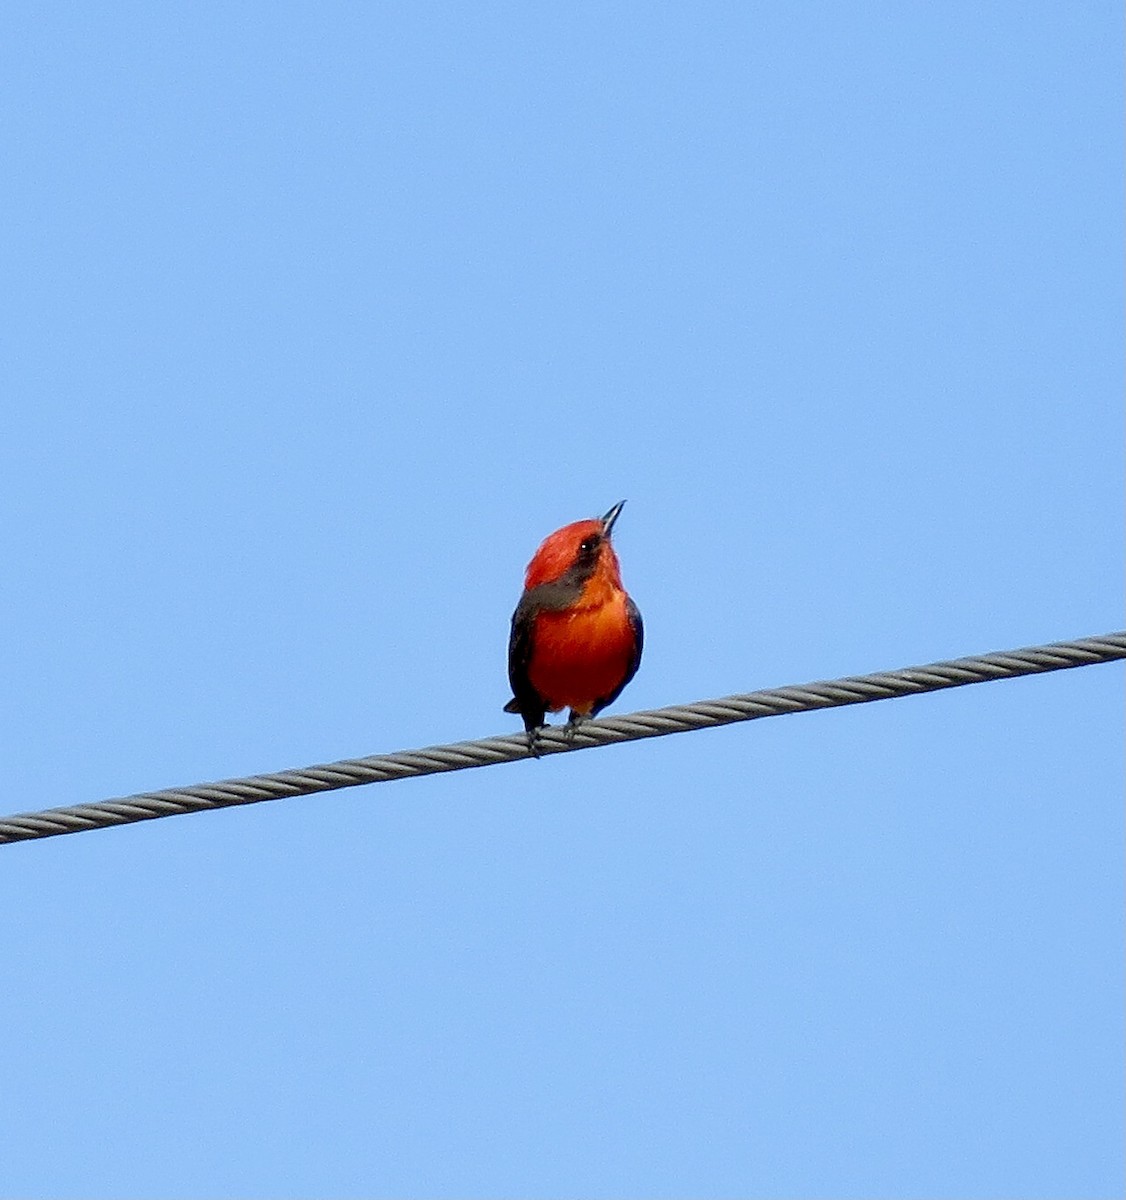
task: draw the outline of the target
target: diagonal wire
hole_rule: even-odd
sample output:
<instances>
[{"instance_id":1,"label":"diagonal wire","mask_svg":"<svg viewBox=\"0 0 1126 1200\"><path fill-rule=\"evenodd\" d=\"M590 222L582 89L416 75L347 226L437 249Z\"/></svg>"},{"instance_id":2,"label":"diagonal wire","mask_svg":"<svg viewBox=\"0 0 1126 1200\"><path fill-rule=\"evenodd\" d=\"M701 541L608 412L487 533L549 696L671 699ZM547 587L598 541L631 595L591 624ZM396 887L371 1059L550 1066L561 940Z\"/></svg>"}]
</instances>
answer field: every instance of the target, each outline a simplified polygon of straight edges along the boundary
<instances>
[{"instance_id":1,"label":"diagonal wire","mask_svg":"<svg viewBox=\"0 0 1126 1200\"><path fill-rule=\"evenodd\" d=\"M768 717L907 696L966 685L1126 659L1126 631L1083 639L933 663L928 665L773 689L584 722L577 730L545 729L538 738L537 749L542 756ZM266 774L0 818L0 843L22 841L200 811L521 760L530 757L528 738L519 733Z\"/></svg>"}]
</instances>

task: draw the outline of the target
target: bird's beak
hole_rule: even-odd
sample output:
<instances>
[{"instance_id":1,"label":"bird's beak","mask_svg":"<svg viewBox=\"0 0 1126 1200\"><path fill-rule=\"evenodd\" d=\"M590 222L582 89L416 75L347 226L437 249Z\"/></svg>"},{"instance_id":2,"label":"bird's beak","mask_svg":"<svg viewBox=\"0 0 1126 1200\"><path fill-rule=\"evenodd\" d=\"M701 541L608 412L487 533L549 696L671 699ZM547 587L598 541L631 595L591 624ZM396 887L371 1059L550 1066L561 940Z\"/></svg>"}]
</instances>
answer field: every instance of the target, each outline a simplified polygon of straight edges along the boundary
<instances>
[{"instance_id":1,"label":"bird's beak","mask_svg":"<svg viewBox=\"0 0 1126 1200\"><path fill-rule=\"evenodd\" d=\"M626 502L624 499L618 503L609 510L601 519L604 529L604 534L608 537L611 533L612 529Z\"/></svg>"}]
</instances>

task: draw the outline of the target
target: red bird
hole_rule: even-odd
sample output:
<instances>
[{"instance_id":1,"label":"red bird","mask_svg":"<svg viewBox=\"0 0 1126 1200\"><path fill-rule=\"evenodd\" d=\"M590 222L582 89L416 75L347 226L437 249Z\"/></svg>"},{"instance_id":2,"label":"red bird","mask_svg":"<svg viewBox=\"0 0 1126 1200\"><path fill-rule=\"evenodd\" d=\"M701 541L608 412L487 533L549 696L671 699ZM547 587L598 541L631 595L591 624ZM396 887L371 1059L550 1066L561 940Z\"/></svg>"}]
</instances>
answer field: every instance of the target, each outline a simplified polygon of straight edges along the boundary
<instances>
[{"instance_id":1,"label":"red bird","mask_svg":"<svg viewBox=\"0 0 1126 1200\"><path fill-rule=\"evenodd\" d=\"M638 670L643 646L643 625L639 611L622 586L618 560L611 543L611 530L623 507L622 500L600 519L579 521L553 532L541 545L527 567L525 589L512 618L508 663L509 677L514 695L504 711L521 714L530 736L544 724L545 713L570 707L570 726L592 716L614 701Z\"/></svg>"}]
</instances>

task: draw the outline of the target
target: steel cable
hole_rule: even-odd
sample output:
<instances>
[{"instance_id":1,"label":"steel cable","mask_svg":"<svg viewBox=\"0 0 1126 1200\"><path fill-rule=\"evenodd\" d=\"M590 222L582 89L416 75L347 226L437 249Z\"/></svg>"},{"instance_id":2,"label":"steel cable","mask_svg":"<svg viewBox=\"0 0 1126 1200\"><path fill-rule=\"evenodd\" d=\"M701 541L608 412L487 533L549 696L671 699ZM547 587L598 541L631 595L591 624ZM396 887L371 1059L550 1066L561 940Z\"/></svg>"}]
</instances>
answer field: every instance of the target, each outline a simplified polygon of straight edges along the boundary
<instances>
[{"instance_id":1,"label":"steel cable","mask_svg":"<svg viewBox=\"0 0 1126 1200\"><path fill-rule=\"evenodd\" d=\"M815 683L764 690L712 700L587 721L576 728L554 727L541 731L536 749L542 756L781 715L902 697L972 684L1126 659L1126 631L1112 634ZM16 842L206 810L527 759L532 756L525 733L514 734L355 759L268 774L145 793L117 799L0 817L0 843Z\"/></svg>"}]
</instances>

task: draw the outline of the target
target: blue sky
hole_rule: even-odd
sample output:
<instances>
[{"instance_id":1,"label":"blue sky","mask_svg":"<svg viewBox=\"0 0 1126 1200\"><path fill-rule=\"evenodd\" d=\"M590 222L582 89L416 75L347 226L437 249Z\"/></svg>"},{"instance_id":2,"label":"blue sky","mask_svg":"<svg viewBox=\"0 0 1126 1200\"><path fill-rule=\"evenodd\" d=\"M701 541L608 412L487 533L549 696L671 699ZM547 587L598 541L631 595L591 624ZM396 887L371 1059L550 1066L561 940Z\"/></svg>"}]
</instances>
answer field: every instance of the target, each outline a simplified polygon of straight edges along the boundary
<instances>
[{"instance_id":1,"label":"blue sky","mask_svg":"<svg viewBox=\"0 0 1126 1200\"><path fill-rule=\"evenodd\" d=\"M626 581L647 619L646 660L617 711L1105 632L1123 625L1121 6L1030 3L567 4L33 5L14 0L0 16L3 313L0 699L7 813L506 731L506 628L528 556L551 529L629 499L616 533ZM1123 671L1114 665L435 778L0 848L5 1051L0 1069L0 1195L25 1196L1102 1197L1120 1191L1123 1167Z\"/></svg>"}]
</instances>

